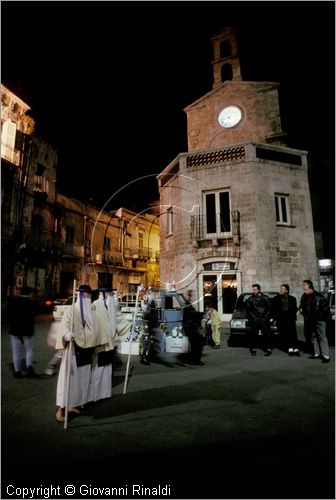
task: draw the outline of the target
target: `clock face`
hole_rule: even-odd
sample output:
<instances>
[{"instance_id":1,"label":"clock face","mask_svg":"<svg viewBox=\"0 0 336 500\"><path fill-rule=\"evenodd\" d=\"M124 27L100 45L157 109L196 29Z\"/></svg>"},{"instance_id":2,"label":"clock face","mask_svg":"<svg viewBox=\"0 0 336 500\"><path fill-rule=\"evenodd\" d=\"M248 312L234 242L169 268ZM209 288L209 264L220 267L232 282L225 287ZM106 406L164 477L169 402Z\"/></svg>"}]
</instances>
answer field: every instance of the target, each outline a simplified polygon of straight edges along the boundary
<instances>
[{"instance_id":1,"label":"clock face","mask_svg":"<svg viewBox=\"0 0 336 500\"><path fill-rule=\"evenodd\" d=\"M241 121L242 117L242 111L239 107L234 105L229 105L231 106L224 107L220 112L218 116L218 121L221 126L225 128L229 128L233 127L239 123Z\"/></svg>"}]
</instances>

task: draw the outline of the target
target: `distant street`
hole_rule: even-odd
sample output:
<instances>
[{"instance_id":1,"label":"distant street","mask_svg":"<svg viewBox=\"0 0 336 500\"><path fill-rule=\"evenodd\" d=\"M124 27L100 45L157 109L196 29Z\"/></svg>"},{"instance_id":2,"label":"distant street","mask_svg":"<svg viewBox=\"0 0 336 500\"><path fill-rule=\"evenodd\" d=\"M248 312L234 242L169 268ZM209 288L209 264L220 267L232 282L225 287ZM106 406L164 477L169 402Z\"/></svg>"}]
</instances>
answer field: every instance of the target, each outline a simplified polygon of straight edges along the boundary
<instances>
[{"instance_id":1,"label":"distant street","mask_svg":"<svg viewBox=\"0 0 336 500\"><path fill-rule=\"evenodd\" d=\"M23 498L24 487L37 488L32 498L67 498L289 498L335 498L334 346L331 348L332 362L326 365L311 359L303 352L300 358L291 358L276 348L271 357L265 357L261 351L253 358L245 347L227 347L228 334L222 334L221 348L216 351L205 345L203 358L205 367L182 365L174 354L170 356L171 366L153 363L149 366L140 365L138 356L131 356L131 374L126 395L123 394L127 356L122 355L123 363L114 374L114 393L112 398L95 404L84 414L70 421L67 431L55 419L55 394L57 377L42 379L15 379L12 374L8 326L2 323L2 485L1 498ZM40 315L36 326L35 371L41 374L53 353L46 342L51 316Z\"/></svg>"}]
</instances>

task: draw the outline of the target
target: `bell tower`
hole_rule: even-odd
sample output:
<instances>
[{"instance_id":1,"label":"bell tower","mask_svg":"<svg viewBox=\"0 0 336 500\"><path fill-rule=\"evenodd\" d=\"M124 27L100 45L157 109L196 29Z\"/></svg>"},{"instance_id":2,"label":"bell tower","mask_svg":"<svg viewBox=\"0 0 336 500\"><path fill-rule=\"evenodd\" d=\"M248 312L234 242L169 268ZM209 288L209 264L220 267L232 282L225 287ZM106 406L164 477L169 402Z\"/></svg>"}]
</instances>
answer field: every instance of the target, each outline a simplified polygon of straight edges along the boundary
<instances>
[{"instance_id":1,"label":"bell tower","mask_svg":"<svg viewBox=\"0 0 336 500\"><path fill-rule=\"evenodd\" d=\"M213 85L213 89L217 89L219 87L227 80L233 80L240 81L242 80L236 30L230 27L222 30L213 36L211 39L213 46L214 60L212 61L214 80Z\"/></svg>"}]
</instances>

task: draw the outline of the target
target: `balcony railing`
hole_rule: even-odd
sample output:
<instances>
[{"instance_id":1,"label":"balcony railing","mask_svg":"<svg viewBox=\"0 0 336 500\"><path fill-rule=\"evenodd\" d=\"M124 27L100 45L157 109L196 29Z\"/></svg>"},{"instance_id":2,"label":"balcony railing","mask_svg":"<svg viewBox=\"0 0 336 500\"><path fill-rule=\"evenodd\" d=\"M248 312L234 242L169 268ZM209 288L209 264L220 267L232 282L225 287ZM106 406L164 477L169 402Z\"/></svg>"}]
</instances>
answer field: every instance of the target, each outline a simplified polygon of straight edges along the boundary
<instances>
[{"instance_id":1,"label":"balcony railing","mask_svg":"<svg viewBox=\"0 0 336 500\"><path fill-rule=\"evenodd\" d=\"M130 248L125 248L124 253L124 254L126 258L130 258L137 259L135 258L146 260L146 259L150 259L152 256L153 252L152 248L146 247L132 247Z\"/></svg>"},{"instance_id":2,"label":"balcony railing","mask_svg":"<svg viewBox=\"0 0 336 500\"><path fill-rule=\"evenodd\" d=\"M121 253L119 252L104 251L102 259L102 263L107 265L118 266L122 265L123 261Z\"/></svg>"},{"instance_id":3,"label":"balcony railing","mask_svg":"<svg viewBox=\"0 0 336 500\"><path fill-rule=\"evenodd\" d=\"M195 216L191 216L191 235L193 240L212 239L234 239L236 243L240 241L240 211L231 211L224 214L215 214L215 218L206 214Z\"/></svg>"},{"instance_id":4,"label":"balcony railing","mask_svg":"<svg viewBox=\"0 0 336 500\"><path fill-rule=\"evenodd\" d=\"M34 176L34 180L33 191L36 192L49 194L49 180L41 176L35 175Z\"/></svg>"}]
</instances>

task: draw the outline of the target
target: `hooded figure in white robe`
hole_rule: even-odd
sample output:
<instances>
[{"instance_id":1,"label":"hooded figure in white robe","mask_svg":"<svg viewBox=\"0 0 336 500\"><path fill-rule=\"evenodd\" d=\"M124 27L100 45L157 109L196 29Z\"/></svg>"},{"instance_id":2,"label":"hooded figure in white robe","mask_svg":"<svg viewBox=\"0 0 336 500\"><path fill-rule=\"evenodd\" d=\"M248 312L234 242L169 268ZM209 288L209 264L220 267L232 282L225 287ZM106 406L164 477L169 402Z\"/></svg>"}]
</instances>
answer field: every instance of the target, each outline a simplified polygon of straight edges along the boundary
<instances>
[{"instance_id":1,"label":"hooded figure in white robe","mask_svg":"<svg viewBox=\"0 0 336 500\"><path fill-rule=\"evenodd\" d=\"M69 307L65 312L62 320L55 348L58 349L65 349L70 341L72 344L72 349L71 370L70 374L68 407L70 412L80 413L78 408L93 400L92 379L92 368L94 347L107 345L109 341L106 331L98 326L96 311L95 307L91 302L92 289L87 285L81 285L77 291L79 292L77 300L73 307ZM59 372L57 387L56 404L58 408L56 415L56 419L61 422L64 421L63 409L66 407L67 377L68 357L66 351L63 356ZM72 318L72 311L75 316Z\"/></svg>"},{"instance_id":2,"label":"hooded figure in white robe","mask_svg":"<svg viewBox=\"0 0 336 500\"><path fill-rule=\"evenodd\" d=\"M120 342L120 336L127 335L130 326L128 321L122 318L118 313L118 301L114 294L114 290L106 286L98 289L100 293L98 299L94 304L96 308L97 327L103 331L108 338L108 344L96 347L94 355L95 360L94 363L92 377L92 382L93 402L102 399L112 397L112 379L113 357L113 351Z\"/></svg>"}]
</instances>

